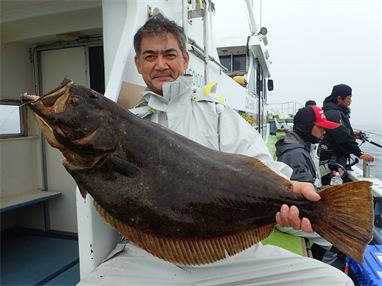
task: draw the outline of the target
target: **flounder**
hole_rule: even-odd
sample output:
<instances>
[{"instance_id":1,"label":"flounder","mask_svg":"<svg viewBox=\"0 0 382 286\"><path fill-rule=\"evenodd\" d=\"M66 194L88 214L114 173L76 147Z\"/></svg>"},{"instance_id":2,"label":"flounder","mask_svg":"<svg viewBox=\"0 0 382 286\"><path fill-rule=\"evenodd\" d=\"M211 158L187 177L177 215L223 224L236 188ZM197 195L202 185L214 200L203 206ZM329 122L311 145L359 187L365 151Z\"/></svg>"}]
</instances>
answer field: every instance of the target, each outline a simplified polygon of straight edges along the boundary
<instances>
[{"instance_id":1,"label":"flounder","mask_svg":"<svg viewBox=\"0 0 382 286\"><path fill-rule=\"evenodd\" d=\"M120 233L137 245L157 257L177 264L192 265L211 263L226 258L226 253L234 255L248 248L269 236L275 227L275 215L283 204L298 206L301 217L308 217L315 231L347 255L359 262L364 262L363 256L367 245L372 238L373 224L373 201L370 182L355 182L327 188L319 192L321 200L317 202L308 201L302 195L292 192L292 183L271 170L258 159L242 155L225 153L212 150L154 123L142 119L95 91L76 84L70 78L65 78L59 87L42 97L24 94L20 98L31 110L49 144L60 150L64 156L63 165L75 180L84 198L88 192L94 199L94 204L99 214Z\"/></svg>"}]
</instances>

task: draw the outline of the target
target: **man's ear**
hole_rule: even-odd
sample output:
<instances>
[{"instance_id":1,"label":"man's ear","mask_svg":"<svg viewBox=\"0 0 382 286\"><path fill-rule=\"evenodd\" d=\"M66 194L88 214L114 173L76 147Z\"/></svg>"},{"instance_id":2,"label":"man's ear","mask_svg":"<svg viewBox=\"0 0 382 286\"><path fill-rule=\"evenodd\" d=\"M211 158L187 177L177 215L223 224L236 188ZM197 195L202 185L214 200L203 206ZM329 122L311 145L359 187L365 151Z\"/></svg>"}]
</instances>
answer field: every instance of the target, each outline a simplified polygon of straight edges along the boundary
<instances>
[{"instance_id":1,"label":"man's ear","mask_svg":"<svg viewBox=\"0 0 382 286\"><path fill-rule=\"evenodd\" d=\"M189 60L189 54L186 50L186 52L184 56L184 66L183 70L186 70L188 68Z\"/></svg>"},{"instance_id":2,"label":"man's ear","mask_svg":"<svg viewBox=\"0 0 382 286\"><path fill-rule=\"evenodd\" d=\"M136 54L135 57L136 58L134 58L137 69L139 74L143 74L141 72L141 66L138 58Z\"/></svg>"}]
</instances>

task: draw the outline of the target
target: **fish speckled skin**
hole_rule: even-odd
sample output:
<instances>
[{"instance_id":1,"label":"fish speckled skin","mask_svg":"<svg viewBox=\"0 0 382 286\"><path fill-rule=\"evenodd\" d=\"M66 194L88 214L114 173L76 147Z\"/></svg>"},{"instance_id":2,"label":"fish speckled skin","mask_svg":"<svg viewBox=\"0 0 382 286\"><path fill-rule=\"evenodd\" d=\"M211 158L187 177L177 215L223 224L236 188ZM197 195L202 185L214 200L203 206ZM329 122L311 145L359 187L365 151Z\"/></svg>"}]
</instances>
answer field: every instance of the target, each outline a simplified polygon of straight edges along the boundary
<instances>
[{"instance_id":1,"label":"fish speckled skin","mask_svg":"<svg viewBox=\"0 0 382 286\"><path fill-rule=\"evenodd\" d=\"M27 102L49 143L54 147L60 149L64 156L63 165L76 181L83 196L88 193L94 198L97 211L116 229L138 245L158 257L180 264L198 264L211 262L224 258L225 249L231 255L241 251L268 236L274 228L276 214L282 204L295 205L299 208L301 216L309 218L315 230L345 253L357 260L362 261L366 245L372 239L373 215L370 182L361 182L328 188L320 193L322 199L317 202L307 201L302 195L291 192L292 186L290 182L273 172L260 161L243 155L223 153L212 150L154 123L139 118L112 101L92 90L74 83L66 77L58 88L45 96L38 98L24 94L22 100Z\"/></svg>"}]
</instances>

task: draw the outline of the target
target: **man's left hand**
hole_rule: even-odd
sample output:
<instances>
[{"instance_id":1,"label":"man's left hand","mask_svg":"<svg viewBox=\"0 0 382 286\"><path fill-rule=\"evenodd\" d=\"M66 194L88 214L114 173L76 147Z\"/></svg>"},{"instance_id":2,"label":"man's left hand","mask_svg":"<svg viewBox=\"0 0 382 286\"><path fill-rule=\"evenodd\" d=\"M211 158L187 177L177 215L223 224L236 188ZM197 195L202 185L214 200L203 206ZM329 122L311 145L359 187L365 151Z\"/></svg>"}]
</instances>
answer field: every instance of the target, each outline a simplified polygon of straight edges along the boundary
<instances>
[{"instance_id":1,"label":"man's left hand","mask_svg":"<svg viewBox=\"0 0 382 286\"><path fill-rule=\"evenodd\" d=\"M276 215L276 222L282 227L291 227L296 230L302 230L308 233L312 233L314 232L311 225L310 221L306 218L299 219L299 209L295 206L291 206L290 208L284 204ZM307 200L312 201L316 201L320 200L320 197L315 190L312 184L310 183L294 181L291 181L294 187L293 192L299 193L303 195Z\"/></svg>"},{"instance_id":2,"label":"man's left hand","mask_svg":"<svg viewBox=\"0 0 382 286\"><path fill-rule=\"evenodd\" d=\"M354 131L355 138L361 140L362 139L360 135L361 135L361 131L357 130L359 131Z\"/></svg>"}]
</instances>

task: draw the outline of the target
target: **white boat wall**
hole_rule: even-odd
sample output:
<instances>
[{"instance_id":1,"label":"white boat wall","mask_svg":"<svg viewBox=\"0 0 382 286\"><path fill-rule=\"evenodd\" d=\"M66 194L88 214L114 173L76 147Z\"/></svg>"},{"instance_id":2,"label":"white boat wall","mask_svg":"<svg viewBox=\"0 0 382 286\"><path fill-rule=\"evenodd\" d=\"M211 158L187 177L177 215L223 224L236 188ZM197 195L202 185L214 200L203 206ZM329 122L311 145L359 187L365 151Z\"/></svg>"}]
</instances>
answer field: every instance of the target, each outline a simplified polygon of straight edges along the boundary
<instances>
[{"instance_id":1,"label":"white boat wall","mask_svg":"<svg viewBox=\"0 0 382 286\"><path fill-rule=\"evenodd\" d=\"M58 1L1 1L1 102L2 113L5 107L18 105L20 94L24 92L41 95L57 87L66 74L81 84L89 86L89 75L86 55L91 45L103 46L98 37L102 35L102 1L92 1L64 2ZM1 155L1 231L16 226L42 230L50 230L77 234L77 220L75 202L75 182L64 170L61 164L62 154L49 146L45 145L35 120L25 108L21 108L21 124L23 128L20 132L9 134L2 132L0 141ZM71 42L64 42L55 35L80 30L87 39ZM7 124L7 120L2 121L2 125ZM51 198L49 203L43 202Z\"/></svg>"},{"instance_id":2,"label":"white boat wall","mask_svg":"<svg viewBox=\"0 0 382 286\"><path fill-rule=\"evenodd\" d=\"M211 82L218 82L218 94L237 111L242 110L253 117L253 127L259 129L265 137L269 132L266 117L267 80L270 76L267 54L264 43L266 38L257 31L256 25L252 22L252 36L241 38L232 38L215 41L211 28L214 7L212 2L175 0L135 1L120 0L116 1L7 1L1 1L1 108L19 105L20 94L25 92L42 95L57 87L65 76L72 78L76 83L91 87L127 108L132 107L140 101L139 93L145 85L134 64L133 35L153 14L160 13L183 27L189 39L190 66L185 72L194 75L194 87L199 88ZM21 131L13 134L1 133L0 141L1 155L1 192L0 196L1 222L1 232L16 226L52 232L78 235L79 239L81 277L89 273L110 253L120 236L96 214L89 195L85 201L79 194L74 181L61 164L62 154L47 144L30 112L23 106L20 115ZM231 78L239 74L239 83ZM220 64L219 55L224 59L225 65Z\"/></svg>"}]
</instances>

